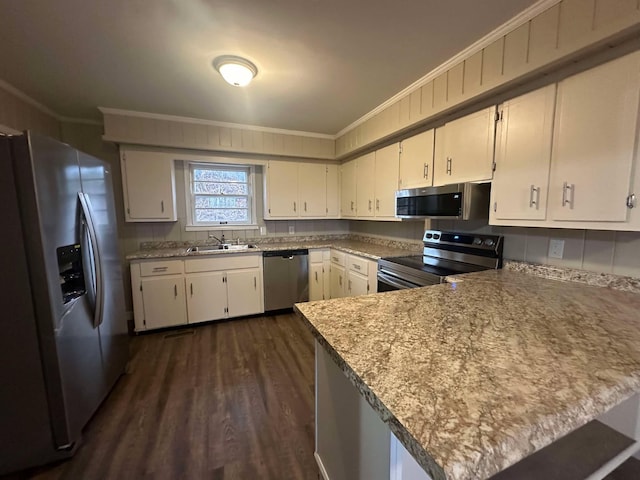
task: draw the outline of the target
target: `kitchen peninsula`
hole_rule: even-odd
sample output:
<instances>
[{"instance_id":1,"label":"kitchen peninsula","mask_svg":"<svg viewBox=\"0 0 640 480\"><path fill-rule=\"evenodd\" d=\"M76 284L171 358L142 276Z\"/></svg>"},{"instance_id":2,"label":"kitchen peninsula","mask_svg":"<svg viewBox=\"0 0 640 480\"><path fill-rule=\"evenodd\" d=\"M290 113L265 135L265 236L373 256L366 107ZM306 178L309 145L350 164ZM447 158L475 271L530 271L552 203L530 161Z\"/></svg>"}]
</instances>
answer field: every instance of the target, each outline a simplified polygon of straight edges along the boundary
<instances>
[{"instance_id":1,"label":"kitchen peninsula","mask_svg":"<svg viewBox=\"0 0 640 480\"><path fill-rule=\"evenodd\" d=\"M346 417L372 418L324 405L343 394L327 393L326 376L327 360L347 378L388 434L389 429L432 479L487 479L547 446L634 396L640 389L640 295L575 283L554 281L514 271L502 270L471 273L452 283L430 287L295 305L316 338L317 421L316 456L326 478L339 480L352 459L330 458L337 450L320 437L327 428L344 429L327 412ZM637 435L621 448L627 457L638 451ZM397 475L389 477L383 472L379 478L408 478ZM369 427L361 424L354 429L364 432ZM375 448L388 447L383 438ZM537 478L550 478L542 471ZM370 431L366 442L372 443ZM635 425L635 417L627 424Z\"/></svg>"}]
</instances>

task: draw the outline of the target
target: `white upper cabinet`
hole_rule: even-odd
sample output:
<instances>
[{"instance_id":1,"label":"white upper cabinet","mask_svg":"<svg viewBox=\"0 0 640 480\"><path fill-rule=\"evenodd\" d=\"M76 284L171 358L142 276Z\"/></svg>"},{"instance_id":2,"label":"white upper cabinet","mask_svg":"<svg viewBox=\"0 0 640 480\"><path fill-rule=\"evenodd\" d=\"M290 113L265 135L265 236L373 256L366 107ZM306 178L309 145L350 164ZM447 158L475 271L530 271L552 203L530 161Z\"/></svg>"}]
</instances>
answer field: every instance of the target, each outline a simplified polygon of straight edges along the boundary
<instances>
[{"instance_id":1,"label":"white upper cabinet","mask_svg":"<svg viewBox=\"0 0 640 480\"><path fill-rule=\"evenodd\" d=\"M268 162L265 180L265 219L318 218L335 217L339 214L336 211L337 199L333 198L337 195L338 185L337 166L320 162L303 162L276 160L272 160Z\"/></svg>"},{"instance_id":2,"label":"white upper cabinet","mask_svg":"<svg viewBox=\"0 0 640 480\"><path fill-rule=\"evenodd\" d=\"M175 175L174 162L172 158L162 153L121 149L121 163L125 209L125 221L130 222L145 222L176 221Z\"/></svg>"},{"instance_id":3,"label":"white upper cabinet","mask_svg":"<svg viewBox=\"0 0 640 480\"><path fill-rule=\"evenodd\" d=\"M442 131L442 140L436 133L436 151L439 142L444 141L442 156L434 158L434 185L443 185L464 182L485 181L492 180L496 107L490 107L447 123Z\"/></svg>"},{"instance_id":4,"label":"white upper cabinet","mask_svg":"<svg viewBox=\"0 0 640 480\"><path fill-rule=\"evenodd\" d=\"M637 126L640 85L640 51L626 56L566 79L559 83L558 90L551 169L549 199L549 213L552 220L563 221L591 221L624 222L628 217L627 197L630 193L631 175L636 146Z\"/></svg>"},{"instance_id":5,"label":"white upper cabinet","mask_svg":"<svg viewBox=\"0 0 640 480\"><path fill-rule=\"evenodd\" d=\"M386 218L391 219L395 219L395 194L398 187L399 163L399 144L396 143L375 151L375 186L374 184L375 198L374 212L376 218L381 219Z\"/></svg>"},{"instance_id":6,"label":"white upper cabinet","mask_svg":"<svg viewBox=\"0 0 640 480\"><path fill-rule=\"evenodd\" d=\"M549 172L551 153L556 86L554 84L508 101L499 107L500 120L497 127L495 160L496 166L492 187L491 220L544 220L546 216Z\"/></svg>"},{"instance_id":7,"label":"white upper cabinet","mask_svg":"<svg viewBox=\"0 0 640 480\"><path fill-rule=\"evenodd\" d=\"M295 162L274 160L269 162L267 168L267 202L268 208L267 212L269 218L276 218L281 217L286 218L297 217L299 205L298 194L298 164Z\"/></svg>"},{"instance_id":8,"label":"white upper cabinet","mask_svg":"<svg viewBox=\"0 0 640 480\"><path fill-rule=\"evenodd\" d=\"M357 158L356 164L357 168L356 185L356 207L357 217L361 218L366 217L373 217L375 214L374 208L375 194L375 176L376 178L375 165L376 161L375 156L375 151Z\"/></svg>"},{"instance_id":9,"label":"white upper cabinet","mask_svg":"<svg viewBox=\"0 0 640 480\"><path fill-rule=\"evenodd\" d=\"M326 181L326 213L327 217L336 218L340 216L340 196L339 173L339 164L327 164Z\"/></svg>"},{"instance_id":10,"label":"white upper cabinet","mask_svg":"<svg viewBox=\"0 0 640 480\"><path fill-rule=\"evenodd\" d=\"M405 189L431 186L433 181L433 166L434 144L435 137L433 129L427 131L406 139L401 142L399 167L399 189Z\"/></svg>"},{"instance_id":11,"label":"white upper cabinet","mask_svg":"<svg viewBox=\"0 0 640 480\"><path fill-rule=\"evenodd\" d=\"M345 162L341 167L341 194L340 207L342 217L356 217L356 159Z\"/></svg>"},{"instance_id":12,"label":"white upper cabinet","mask_svg":"<svg viewBox=\"0 0 640 480\"><path fill-rule=\"evenodd\" d=\"M323 163L300 163L298 171L298 183L300 206L300 217L310 217L314 218L327 216L327 171L328 167Z\"/></svg>"}]
</instances>

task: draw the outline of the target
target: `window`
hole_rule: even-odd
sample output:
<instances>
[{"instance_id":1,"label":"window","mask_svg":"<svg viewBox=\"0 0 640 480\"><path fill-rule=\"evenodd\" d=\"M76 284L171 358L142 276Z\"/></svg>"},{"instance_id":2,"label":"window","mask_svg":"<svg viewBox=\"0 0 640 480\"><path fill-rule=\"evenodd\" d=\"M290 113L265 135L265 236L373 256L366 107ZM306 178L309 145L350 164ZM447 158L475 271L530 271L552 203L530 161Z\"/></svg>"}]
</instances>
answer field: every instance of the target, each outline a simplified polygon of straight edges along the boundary
<instances>
[{"instance_id":1,"label":"window","mask_svg":"<svg viewBox=\"0 0 640 480\"><path fill-rule=\"evenodd\" d=\"M248 166L213 164L205 164L189 163L190 187L189 203L190 225L196 226L245 225L254 225L253 180L253 168Z\"/></svg>"}]
</instances>

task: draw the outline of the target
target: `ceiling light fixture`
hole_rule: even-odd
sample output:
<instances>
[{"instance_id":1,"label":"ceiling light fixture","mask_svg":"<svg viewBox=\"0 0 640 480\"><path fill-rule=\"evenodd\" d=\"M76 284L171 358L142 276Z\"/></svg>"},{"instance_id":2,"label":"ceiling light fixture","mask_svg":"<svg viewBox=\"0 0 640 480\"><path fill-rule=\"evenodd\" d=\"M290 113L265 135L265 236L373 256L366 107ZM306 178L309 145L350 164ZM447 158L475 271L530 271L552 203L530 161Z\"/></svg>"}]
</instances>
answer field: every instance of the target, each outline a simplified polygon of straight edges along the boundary
<instances>
[{"instance_id":1,"label":"ceiling light fixture","mask_svg":"<svg viewBox=\"0 0 640 480\"><path fill-rule=\"evenodd\" d=\"M214 58L213 62L213 66L221 75L228 84L235 86L242 87L248 85L257 74L258 72L257 67L251 62L241 57L229 55L225 55Z\"/></svg>"}]
</instances>

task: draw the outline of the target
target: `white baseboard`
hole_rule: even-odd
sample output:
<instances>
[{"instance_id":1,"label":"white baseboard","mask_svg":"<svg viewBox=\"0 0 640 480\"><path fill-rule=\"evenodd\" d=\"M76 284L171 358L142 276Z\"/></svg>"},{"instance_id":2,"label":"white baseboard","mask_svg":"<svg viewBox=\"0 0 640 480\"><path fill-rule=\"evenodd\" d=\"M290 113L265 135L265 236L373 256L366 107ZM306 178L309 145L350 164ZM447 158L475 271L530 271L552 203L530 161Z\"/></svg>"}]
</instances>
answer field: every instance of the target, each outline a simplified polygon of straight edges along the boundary
<instances>
[{"instance_id":1,"label":"white baseboard","mask_svg":"<svg viewBox=\"0 0 640 480\"><path fill-rule=\"evenodd\" d=\"M321 458L317 452L314 452L314 456L321 474L324 480L330 480L330 479L322 462Z\"/></svg>"}]
</instances>

